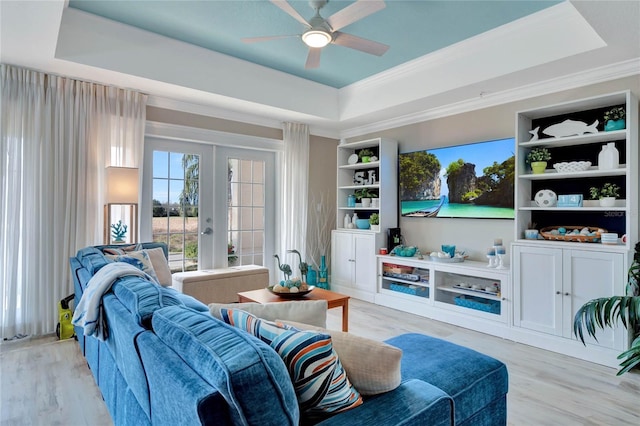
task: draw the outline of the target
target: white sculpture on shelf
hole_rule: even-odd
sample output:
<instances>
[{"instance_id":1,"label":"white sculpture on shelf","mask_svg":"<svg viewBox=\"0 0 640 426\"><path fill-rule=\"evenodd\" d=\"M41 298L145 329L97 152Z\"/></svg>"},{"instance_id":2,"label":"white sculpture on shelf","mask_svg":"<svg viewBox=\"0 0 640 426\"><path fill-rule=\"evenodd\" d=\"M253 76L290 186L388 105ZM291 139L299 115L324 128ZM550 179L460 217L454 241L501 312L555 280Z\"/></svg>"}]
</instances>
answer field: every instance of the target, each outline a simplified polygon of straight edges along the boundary
<instances>
[{"instance_id":1,"label":"white sculpture on shelf","mask_svg":"<svg viewBox=\"0 0 640 426\"><path fill-rule=\"evenodd\" d=\"M599 122L597 119L593 124L589 125L583 122L568 119L560 123L552 125L543 130L543 133L549 136L558 137L564 137L577 135L581 135L585 133L598 133L597 126Z\"/></svg>"},{"instance_id":2,"label":"white sculpture on shelf","mask_svg":"<svg viewBox=\"0 0 640 426\"><path fill-rule=\"evenodd\" d=\"M532 135L530 141L535 141L539 139L538 130L539 132L540 126L539 126L534 129L528 132Z\"/></svg>"}]
</instances>

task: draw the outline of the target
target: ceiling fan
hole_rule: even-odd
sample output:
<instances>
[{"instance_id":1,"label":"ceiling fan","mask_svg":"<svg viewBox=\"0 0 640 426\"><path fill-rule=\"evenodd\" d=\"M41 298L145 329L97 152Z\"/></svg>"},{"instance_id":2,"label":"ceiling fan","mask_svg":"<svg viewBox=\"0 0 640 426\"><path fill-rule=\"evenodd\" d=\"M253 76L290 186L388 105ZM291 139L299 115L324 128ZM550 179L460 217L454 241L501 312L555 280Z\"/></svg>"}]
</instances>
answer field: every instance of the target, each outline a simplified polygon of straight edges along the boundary
<instances>
[{"instance_id":1,"label":"ceiling fan","mask_svg":"<svg viewBox=\"0 0 640 426\"><path fill-rule=\"evenodd\" d=\"M260 37L242 38L243 43L251 43L289 37L300 37L309 48L305 69L317 68L320 63L320 53L322 48L331 43L361 51L370 54L381 56L389 49L387 45L338 31L344 27L384 8L385 4L383 0L359 0L353 3L325 19L320 14L320 10L327 4L328 0L310 0L309 4L315 11L315 15L308 21L304 18L285 0L270 0L273 4L307 27L306 31L299 35L264 36Z\"/></svg>"}]
</instances>

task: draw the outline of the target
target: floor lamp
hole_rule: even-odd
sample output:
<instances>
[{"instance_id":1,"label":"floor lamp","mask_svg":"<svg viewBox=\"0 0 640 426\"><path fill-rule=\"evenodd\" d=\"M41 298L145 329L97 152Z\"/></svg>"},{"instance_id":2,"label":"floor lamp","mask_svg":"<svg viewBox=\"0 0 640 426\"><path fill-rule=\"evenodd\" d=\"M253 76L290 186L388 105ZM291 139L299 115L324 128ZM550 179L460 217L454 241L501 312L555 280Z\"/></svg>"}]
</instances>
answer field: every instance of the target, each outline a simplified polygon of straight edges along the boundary
<instances>
[{"instance_id":1,"label":"floor lamp","mask_svg":"<svg viewBox=\"0 0 640 426\"><path fill-rule=\"evenodd\" d=\"M106 198L105 211L104 240L105 244L132 243L137 243L138 225L138 204L139 172L138 168L120 167L106 167L106 173L107 191ZM117 218L118 222L114 223Z\"/></svg>"}]
</instances>

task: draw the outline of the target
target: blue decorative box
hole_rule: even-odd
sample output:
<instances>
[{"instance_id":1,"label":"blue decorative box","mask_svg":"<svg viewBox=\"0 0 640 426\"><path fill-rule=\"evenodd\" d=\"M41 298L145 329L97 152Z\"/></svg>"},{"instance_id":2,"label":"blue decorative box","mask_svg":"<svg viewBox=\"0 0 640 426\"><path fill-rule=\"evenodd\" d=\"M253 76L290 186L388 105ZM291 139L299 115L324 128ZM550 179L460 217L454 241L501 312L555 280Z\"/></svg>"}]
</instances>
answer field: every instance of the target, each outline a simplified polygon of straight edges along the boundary
<instances>
[{"instance_id":1,"label":"blue decorative box","mask_svg":"<svg viewBox=\"0 0 640 426\"><path fill-rule=\"evenodd\" d=\"M568 194L566 195L558 195L557 207L583 207L583 194Z\"/></svg>"},{"instance_id":2,"label":"blue decorative box","mask_svg":"<svg viewBox=\"0 0 640 426\"><path fill-rule=\"evenodd\" d=\"M463 307L496 314L500 314L500 302L495 300L490 300L478 297L463 295L454 298L454 303L459 306Z\"/></svg>"}]
</instances>

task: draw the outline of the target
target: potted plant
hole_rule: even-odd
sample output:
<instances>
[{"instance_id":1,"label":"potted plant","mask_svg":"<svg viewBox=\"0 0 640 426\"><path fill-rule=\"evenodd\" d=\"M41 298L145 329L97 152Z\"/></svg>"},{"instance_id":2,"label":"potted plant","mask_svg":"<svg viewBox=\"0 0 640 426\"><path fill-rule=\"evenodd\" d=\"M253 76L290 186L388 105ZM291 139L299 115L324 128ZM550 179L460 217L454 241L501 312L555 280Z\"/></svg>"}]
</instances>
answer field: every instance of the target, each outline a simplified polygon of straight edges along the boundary
<instances>
[{"instance_id":1,"label":"potted plant","mask_svg":"<svg viewBox=\"0 0 640 426\"><path fill-rule=\"evenodd\" d=\"M372 231L379 232L379 217L378 213L372 213L369 218L370 228Z\"/></svg>"},{"instance_id":2,"label":"potted plant","mask_svg":"<svg viewBox=\"0 0 640 426\"><path fill-rule=\"evenodd\" d=\"M361 188L354 191L354 194L356 198L356 200L360 200L362 204L362 207L370 207L371 203L371 199L375 194L376 198L378 196L373 191L368 188Z\"/></svg>"},{"instance_id":3,"label":"potted plant","mask_svg":"<svg viewBox=\"0 0 640 426\"><path fill-rule=\"evenodd\" d=\"M603 329L607 327L614 327L620 320L630 334L632 342L629 348L619 355L618 359L625 359L621 363L617 375L621 375L640 364L640 242L635 245L634 260L629 270L625 296L615 296L590 300L576 311L573 324L574 334L585 344L583 330L586 330L589 335L595 338L596 329Z\"/></svg>"},{"instance_id":4,"label":"potted plant","mask_svg":"<svg viewBox=\"0 0 640 426\"><path fill-rule=\"evenodd\" d=\"M625 128L626 126L625 120L626 112L624 107L614 107L604 113L604 119L605 125L604 130L607 131L620 130Z\"/></svg>"},{"instance_id":5,"label":"potted plant","mask_svg":"<svg viewBox=\"0 0 640 426\"><path fill-rule=\"evenodd\" d=\"M533 148L527 155L527 162L531 167L534 174L539 174L544 173L548 162L551 158L549 151L545 148L539 147L537 148Z\"/></svg>"},{"instance_id":6,"label":"potted plant","mask_svg":"<svg viewBox=\"0 0 640 426\"><path fill-rule=\"evenodd\" d=\"M363 148L365 149L360 150L358 154L359 157L362 163L367 163L370 161L370 157L374 155L373 151L367 148Z\"/></svg>"},{"instance_id":7,"label":"potted plant","mask_svg":"<svg viewBox=\"0 0 640 426\"><path fill-rule=\"evenodd\" d=\"M600 206L607 207L612 207L615 203L615 199L619 197L620 186L610 183L606 183L601 187L591 187L590 192L591 198L595 200L598 199L600 202Z\"/></svg>"}]
</instances>

